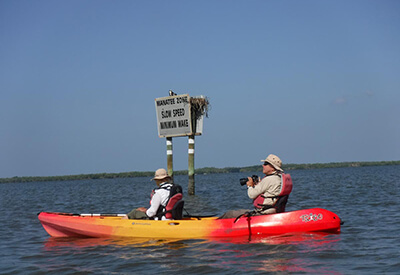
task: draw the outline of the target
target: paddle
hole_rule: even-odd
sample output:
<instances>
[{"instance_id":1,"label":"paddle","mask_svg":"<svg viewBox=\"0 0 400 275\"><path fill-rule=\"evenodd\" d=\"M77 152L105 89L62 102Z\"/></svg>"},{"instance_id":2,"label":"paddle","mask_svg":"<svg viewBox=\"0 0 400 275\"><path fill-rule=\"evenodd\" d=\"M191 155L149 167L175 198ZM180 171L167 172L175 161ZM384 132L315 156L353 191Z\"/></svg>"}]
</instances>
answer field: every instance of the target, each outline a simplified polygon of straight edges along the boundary
<instances>
[{"instance_id":1,"label":"paddle","mask_svg":"<svg viewBox=\"0 0 400 275\"><path fill-rule=\"evenodd\" d=\"M97 217L101 216L106 217L124 217L127 215L125 214L100 214L88 213L85 213L81 214L74 214L77 215L85 217Z\"/></svg>"}]
</instances>

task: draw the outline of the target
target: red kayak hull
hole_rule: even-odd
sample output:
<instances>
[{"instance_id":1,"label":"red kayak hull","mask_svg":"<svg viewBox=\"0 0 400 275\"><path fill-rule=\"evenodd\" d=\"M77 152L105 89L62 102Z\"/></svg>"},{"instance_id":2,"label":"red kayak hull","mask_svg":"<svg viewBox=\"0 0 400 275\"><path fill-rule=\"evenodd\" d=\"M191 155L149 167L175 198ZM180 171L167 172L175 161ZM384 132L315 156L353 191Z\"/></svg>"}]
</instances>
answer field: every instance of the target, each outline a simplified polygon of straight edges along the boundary
<instances>
[{"instance_id":1,"label":"red kayak hull","mask_svg":"<svg viewBox=\"0 0 400 275\"><path fill-rule=\"evenodd\" d=\"M44 228L52 237L130 237L163 238L191 239L198 238L225 238L249 236L258 236L258 237L282 234L302 232L316 232L339 233L341 225L341 220L335 213L321 208L313 208L276 214L256 216L243 216L238 219L218 219L217 217L197 218L185 218L181 220L169 220L165 221L147 220L130 220L120 216L95 214L93 216L64 213L40 212L38 217Z\"/></svg>"}]
</instances>

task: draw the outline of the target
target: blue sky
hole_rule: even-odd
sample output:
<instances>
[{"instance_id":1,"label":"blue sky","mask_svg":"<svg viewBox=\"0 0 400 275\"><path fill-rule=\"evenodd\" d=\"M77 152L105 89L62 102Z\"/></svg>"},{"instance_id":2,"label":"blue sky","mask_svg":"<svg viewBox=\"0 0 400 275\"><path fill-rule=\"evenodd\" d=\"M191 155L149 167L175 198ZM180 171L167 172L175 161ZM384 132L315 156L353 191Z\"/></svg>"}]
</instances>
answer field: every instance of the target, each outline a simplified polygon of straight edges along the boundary
<instances>
[{"instance_id":1,"label":"blue sky","mask_svg":"<svg viewBox=\"0 0 400 275\"><path fill-rule=\"evenodd\" d=\"M205 119L203 135L196 137L195 168L256 165L271 152L280 156L284 163L314 163L323 162L400 160L400 1L107 1L90 1L0 1L0 177L65 175L87 173L140 171L150 171L166 166L166 151L165 138L158 138L154 98L167 96L170 89L179 94L206 95L211 103L209 118ZM187 169L187 137L173 138L175 170Z\"/></svg>"}]
</instances>

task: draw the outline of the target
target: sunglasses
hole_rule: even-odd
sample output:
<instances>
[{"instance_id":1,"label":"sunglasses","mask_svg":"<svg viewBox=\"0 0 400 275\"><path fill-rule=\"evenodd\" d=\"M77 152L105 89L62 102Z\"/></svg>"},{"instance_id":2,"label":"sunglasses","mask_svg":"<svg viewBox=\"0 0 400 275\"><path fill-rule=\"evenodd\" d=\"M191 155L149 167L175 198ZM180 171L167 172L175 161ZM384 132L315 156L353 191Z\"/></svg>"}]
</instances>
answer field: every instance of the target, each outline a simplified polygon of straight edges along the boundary
<instances>
[{"instance_id":1,"label":"sunglasses","mask_svg":"<svg viewBox=\"0 0 400 275\"><path fill-rule=\"evenodd\" d=\"M273 166L268 162L264 162L263 166L264 165L265 166L269 165Z\"/></svg>"}]
</instances>

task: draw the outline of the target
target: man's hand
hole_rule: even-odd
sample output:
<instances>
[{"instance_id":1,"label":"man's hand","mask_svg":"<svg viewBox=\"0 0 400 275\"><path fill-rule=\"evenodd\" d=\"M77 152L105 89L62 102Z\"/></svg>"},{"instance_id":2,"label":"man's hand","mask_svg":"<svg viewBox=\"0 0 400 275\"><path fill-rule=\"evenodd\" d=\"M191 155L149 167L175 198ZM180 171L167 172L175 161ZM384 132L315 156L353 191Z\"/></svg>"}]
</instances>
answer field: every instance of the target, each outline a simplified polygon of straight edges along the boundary
<instances>
[{"instance_id":1,"label":"man's hand","mask_svg":"<svg viewBox=\"0 0 400 275\"><path fill-rule=\"evenodd\" d=\"M143 207L139 207L141 208L137 208L138 211L145 212L147 211L147 209Z\"/></svg>"},{"instance_id":2,"label":"man's hand","mask_svg":"<svg viewBox=\"0 0 400 275\"><path fill-rule=\"evenodd\" d=\"M254 181L253 181L252 177L248 177L248 179L247 183L246 183L248 187L254 187L255 185Z\"/></svg>"}]
</instances>

